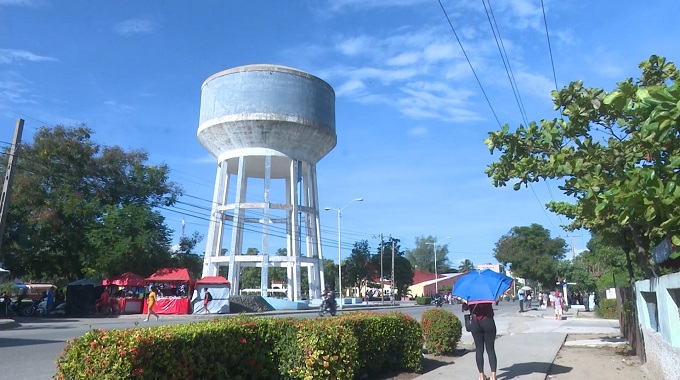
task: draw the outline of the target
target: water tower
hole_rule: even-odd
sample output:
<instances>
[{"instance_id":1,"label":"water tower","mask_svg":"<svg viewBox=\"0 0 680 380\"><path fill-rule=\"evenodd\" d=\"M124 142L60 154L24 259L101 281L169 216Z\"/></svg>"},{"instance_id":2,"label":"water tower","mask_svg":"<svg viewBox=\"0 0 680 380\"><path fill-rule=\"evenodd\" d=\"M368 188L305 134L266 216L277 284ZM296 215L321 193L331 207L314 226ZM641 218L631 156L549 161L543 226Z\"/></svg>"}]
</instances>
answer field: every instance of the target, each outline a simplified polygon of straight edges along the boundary
<instances>
[{"instance_id":1,"label":"water tower","mask_svg":"<svg viewBox=\"0 0 680 380\"><path fill-rule=\"evenodd\" d=\"M324 284L317 187L316 163L336 146L334 90L328 83L310 74L291 68L273 65L247 65L219 72L208 78L202 85L199 128L197 133L199 141L218 161L212 208L204 258L203 276L217 275L221 266L228 265L228 280L232 283L231 294L240 294L239 282L242 269L246 267L262 267L258 294L266 297L269 284L269 267L285 268L287 288L283 290L290 301L301 300L301 270L306 269L309 288L308 299L319 298ZM247 248L257 248L256 254L246 254ZM285 248L285 255L275 254L280 248Z\"/></svg>"}]
</instances>

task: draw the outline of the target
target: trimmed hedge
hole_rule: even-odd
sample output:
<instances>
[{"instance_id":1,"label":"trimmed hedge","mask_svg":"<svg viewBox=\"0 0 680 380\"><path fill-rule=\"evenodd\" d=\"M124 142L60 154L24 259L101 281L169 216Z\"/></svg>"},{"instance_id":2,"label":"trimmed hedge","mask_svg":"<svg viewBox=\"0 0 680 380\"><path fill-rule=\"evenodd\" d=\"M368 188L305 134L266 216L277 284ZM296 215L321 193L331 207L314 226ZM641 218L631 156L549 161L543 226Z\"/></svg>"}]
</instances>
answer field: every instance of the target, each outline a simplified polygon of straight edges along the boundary
<instances>
[{"instance_id":1,"label":"trimmed hedge","mask_svg":"<svg viewBox=\"0 0 680 380\"><path fill-rule=\"evenodd\" d=\"M398 313L381 314L358 312L333 318L301 319L285 319L239 316L195 323L120 330L92 330L68 343L57 361L57 371L53 378L70 380L85 379L206 379L325 379L352 380L355 375L397 370L417 371L421 369L422 349L422 331L419 324L409 316Z\"/></svg>"},{"instance_id":2,"label":"trimmed hedge","mask_svg":"<svg viewBox=\"0 0 680 380\"><path fill-rule=\"evenodd\" d=\"M416 297L416 304L419 305L429 305L431 302L431 297Z\"/></svg>"},{"instance_id":3,"label":"trimmed hedge","mask_svg":"<svg viewBox=\"0 0 680 380\"><path fill-rule=\"evenodd\" d=\"M440 308L430 308L422 314L422 325L425 347L429 354L438 355L450 354L454 352L462 336L462 323L454 313Z\"/></svg>"}]
</instances>

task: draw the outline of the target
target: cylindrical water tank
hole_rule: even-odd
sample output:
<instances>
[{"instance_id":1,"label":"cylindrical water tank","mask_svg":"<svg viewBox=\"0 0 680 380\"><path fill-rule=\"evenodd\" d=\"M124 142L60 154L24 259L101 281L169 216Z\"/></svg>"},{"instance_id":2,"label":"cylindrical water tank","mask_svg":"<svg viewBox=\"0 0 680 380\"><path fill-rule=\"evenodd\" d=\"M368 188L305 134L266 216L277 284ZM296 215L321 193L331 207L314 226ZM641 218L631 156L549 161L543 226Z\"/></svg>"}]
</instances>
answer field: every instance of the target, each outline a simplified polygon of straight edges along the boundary
<instances>
[{"instance_id":1,"label":"cylindrical water tank","mask_svg":"<svg viewBox=\"0 0 680 380\"><path fill-rule=\"evenodd\" d=\"M334 148L337 142L335 127L335 93L330 85L317 77L302 71L277 65L247 65L226 70L212 75L202 85L198 140L220 162L226 159L239 156L282 155L312 163L316 163Z\"/></svg>"}]
</instances>

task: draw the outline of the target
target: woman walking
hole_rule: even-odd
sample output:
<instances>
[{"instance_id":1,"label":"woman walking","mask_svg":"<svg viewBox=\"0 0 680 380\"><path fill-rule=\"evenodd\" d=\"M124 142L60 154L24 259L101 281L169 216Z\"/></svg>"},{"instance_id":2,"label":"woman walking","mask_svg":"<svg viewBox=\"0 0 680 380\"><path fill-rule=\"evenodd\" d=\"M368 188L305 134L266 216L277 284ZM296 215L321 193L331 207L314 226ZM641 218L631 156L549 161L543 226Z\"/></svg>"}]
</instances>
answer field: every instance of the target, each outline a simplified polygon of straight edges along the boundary
<instances>
[{"instance_id":1,"label":"woman walking","mask_svg":"<svg viewBox=\"0 0 680 380\"><path fill-rule=\"evenodd\" d=\"M148 306L146 319L144 321L148 321L152 313L155 316L157 321L159 319L159 315L154 311L153 312L153 307L156 303L157 295L158 290L156 286L152 286L149 294L147 300L147 306Z\"/></svg>"},{"instance_id":2,"label":"woman walking","mask_svg":"<svg viewBox=\"0 0 680 380\"><path fill-rule=\"evenodd\" d=\"M497 357L495 351L496 327L494 319L493 303L483 302L477 302L473 305L469 305L466 300L462 299L464 312L470 310L471 332L475 343L476 361L480 380L486 380L484 373L484 352L485 348L489 359L489 363L491 370L491 380L497 380L496 374L497 368Z\"/></svg>"}]
</instances>

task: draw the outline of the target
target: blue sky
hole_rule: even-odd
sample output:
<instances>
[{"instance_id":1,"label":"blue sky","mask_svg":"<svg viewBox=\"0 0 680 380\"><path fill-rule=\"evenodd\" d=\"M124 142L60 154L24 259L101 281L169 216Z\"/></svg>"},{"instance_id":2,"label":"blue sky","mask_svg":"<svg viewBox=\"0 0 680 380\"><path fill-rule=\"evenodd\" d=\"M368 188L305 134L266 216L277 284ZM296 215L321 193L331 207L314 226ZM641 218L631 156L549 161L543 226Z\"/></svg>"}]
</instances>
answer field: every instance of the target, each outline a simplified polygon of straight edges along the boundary
<instances>
[{"instance_id":1,"label":"blue sky","mask_svg":"<svg viewBox=\"0 0 680 380\"><path fill-rule=\"evenodd\" d=\"M173 1L118 1L114 2L27 0L0 0L0 142L10 142L17 117L26 119L24 140L30 140L39 126L86 124L95 131L94 140L103 144L148 150L152 163L166 162L172 170L172 179L185 188L184 211L163 213L178 238L183 217L186 221L186 232L206 234L209 200L212 196L216 162L196 140L201 83L214 73L237 66L259 63L281 64L309 72L327 81L336 91L337 147L317 164L320 205L340 208L356 197L365 198L343 210L342 241L348 243L366 238L374 250L380 233L400 238L404 248L413 248L416 236L435 235L442 244L448 244L450 261L455 264L467 257L477 264L493 261L493 245L513 227L539 223L569 241L571 235L576 252L584 248L589 234L564 232L559 225L568 222L544 210L547 201L563 199L554 181L518 191L493 187L483 171L494 158L482 143L488 132L500 129L498 121L514 127L523 122L482 2L441 0L491 104L491 110L437 0ZM571 2L543 0L558 87L580 78L587 85L612 89L617 81L638 75L637 64L654 53L678 62L680 26L670 19L680 11L680 3L674 0L648 2L630 1ZM540 0L491 1L493 13L529 120L557 117L548 94L555 86ZM321 226L325 258L337 258L337 214L322 212Z\"/></svg>"}]
</instances>

